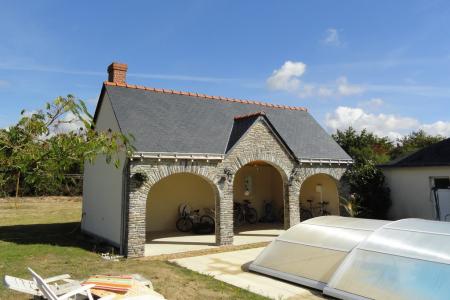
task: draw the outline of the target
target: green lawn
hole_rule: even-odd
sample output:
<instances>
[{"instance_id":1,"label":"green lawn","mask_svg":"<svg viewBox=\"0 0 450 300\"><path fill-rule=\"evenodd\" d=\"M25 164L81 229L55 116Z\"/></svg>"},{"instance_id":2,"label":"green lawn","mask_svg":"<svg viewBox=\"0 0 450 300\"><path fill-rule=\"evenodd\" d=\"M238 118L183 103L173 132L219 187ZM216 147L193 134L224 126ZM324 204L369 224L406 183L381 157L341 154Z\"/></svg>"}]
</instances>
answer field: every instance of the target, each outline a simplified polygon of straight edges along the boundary
<instances>
[{"instance_id":1,"label":"green lawn","mask_svg":"<svg viewBox=\"0 0 450 300\"><path fill-rule=\"evenodd\" d=\"M79 227L81 204L78 198L48 198L40 199L24 198L16 205L4 199L0 199L0 273L2 277L6 274L24 278L30 278L26 269L27 265L46 277L67 273L71 274L73 278L84 278L92 274L120 274L139 273L151 280L156 290L169 299L267 299L216 280L210 277L196 273L172 264L163 260L141 260L131 259L118 262L103 261L95 251L96 247L88 242L79 232ZM15 293L0 285L0 299L29 299L23 294Z\"/></svg>"}]
</instances>

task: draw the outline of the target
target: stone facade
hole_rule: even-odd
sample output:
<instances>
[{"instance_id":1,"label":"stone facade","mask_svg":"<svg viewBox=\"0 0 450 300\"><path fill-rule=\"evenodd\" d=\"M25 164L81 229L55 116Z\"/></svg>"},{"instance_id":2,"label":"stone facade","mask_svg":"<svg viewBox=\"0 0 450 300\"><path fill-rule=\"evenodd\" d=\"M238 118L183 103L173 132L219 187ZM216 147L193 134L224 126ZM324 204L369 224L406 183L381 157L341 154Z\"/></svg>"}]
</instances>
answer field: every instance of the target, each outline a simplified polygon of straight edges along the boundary
<instances>
[{"instance_id":1,"label":"stone facade","mask_svg":"<svg viewBox=\"0 0 450 300\"><path fill-rule=\"evenodd\" d=\"M215 191L216 205L216 244L221 245L228 245L233 243L233 184L234 176L240 168L249 163L256 161L260 161L270 164L278 170L283 180L283 186L285 227L288 228L300 222L300 208L299 199L301 184L311 175L322 173L330 175L338 182L345 171L345 166L317 165L300 165L290 152L274 133L269 124L261 116L230 150L222 161L158 159L143 159L130 161L129 168L128 193L126 215L125 250L128 257L144 256L146 231L146 203L149 192L152 186L165 177L178 173L192 173L198 175L207 181ZM135 173L145 173L149 180L141 185L132 178Z\"/></svg>"}]
</instances>

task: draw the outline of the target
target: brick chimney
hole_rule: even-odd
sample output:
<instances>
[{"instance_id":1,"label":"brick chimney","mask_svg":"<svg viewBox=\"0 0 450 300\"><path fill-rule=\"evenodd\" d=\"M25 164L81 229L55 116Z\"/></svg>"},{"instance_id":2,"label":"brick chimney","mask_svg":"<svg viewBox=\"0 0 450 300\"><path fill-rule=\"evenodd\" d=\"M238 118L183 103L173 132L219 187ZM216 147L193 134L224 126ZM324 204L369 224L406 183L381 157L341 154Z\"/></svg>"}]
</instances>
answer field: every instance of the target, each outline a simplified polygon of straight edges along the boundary
<instances>
[{"instance_id":1,"label":"brick chimney","mask_svg":"<svg viewBox=\"0 0 450 300\"><path fill-rule=\"evenodd\" d=\"M126 81L126 73L128 68L127 64L120 63L116 62L114 62L109 65L107 70L108 72L108 80L109 82L120 83L125 83Z\"/></svg>"}]
</instances>

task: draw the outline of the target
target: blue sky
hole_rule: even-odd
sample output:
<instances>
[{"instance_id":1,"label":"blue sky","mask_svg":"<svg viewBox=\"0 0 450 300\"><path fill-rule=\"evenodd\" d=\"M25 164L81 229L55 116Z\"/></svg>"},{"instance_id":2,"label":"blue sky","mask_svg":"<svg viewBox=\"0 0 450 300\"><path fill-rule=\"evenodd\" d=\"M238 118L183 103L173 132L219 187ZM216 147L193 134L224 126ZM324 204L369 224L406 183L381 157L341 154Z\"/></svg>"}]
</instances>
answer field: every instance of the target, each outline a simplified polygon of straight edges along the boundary
<instances>
[{"instance_id":1,"label":"blue sky","mask_svg":"<svg viewBox=\"0 0 450 300\"><path fill-rule=\"evenodd\" d=\"M208 1L1 1L0 20L0 127L5 127L16 121L22 108L33 110L59 95L73 94L86 100L93 111L109 62L119 61L129 64L128 83L293 105L306 106L314 117L330 132L351 125L359 129L365 128L394 138L420 128L434 134L450 135L450 1Z\"/></svg>"}]
</instances>

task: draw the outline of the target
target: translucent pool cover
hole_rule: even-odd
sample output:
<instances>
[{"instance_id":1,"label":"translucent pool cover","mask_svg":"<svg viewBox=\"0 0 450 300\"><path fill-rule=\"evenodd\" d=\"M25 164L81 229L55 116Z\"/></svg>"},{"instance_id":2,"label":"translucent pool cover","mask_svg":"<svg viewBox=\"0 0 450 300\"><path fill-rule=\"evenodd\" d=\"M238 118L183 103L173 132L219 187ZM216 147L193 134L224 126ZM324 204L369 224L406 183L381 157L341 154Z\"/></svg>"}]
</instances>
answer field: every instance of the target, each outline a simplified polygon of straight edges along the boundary
<instances>
[{"instance_id":1,"label":"translucent pool cover","mask_svg":"<svg viewBox=\"0 0 450 300\"><path fill-rule=\"evenodd\" d=\"M450 223L415 219L406 219L394 222L331 216L311 219L293 227L273 241L257 258L250 266L250 270L304 285L323 290L325 294L341 299L450 299Z\"/></svg>"},{"instance_id":2,"label":"translucent pool cover","mask_svg":"<svg viewBox=\"0 0 450 300\"><path fill-rule=\"evenodd\" d=\"M331 277L350 251L375 230L388 223L384 221L333 216L319 217L307 220L291 228L277 238L268 246L263 251L249 267L253 271L261 273L318 289L323 289Z\"/></svg>"},{"instance_id":3,"label":"translucent pool cover","mask_svg":"<svg viewBox=\"0 0 450 300\"><path fill-rule=\"evenodd\" d=\"M325 294L344 299L446 299L450 299L450 224L445 222L432 221L417 219L404 219L384 226L375 232L355 248L336 271L325 290Z\"/></svg>"}]
</instances>

